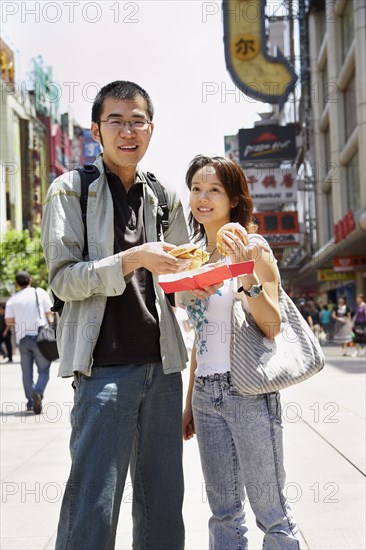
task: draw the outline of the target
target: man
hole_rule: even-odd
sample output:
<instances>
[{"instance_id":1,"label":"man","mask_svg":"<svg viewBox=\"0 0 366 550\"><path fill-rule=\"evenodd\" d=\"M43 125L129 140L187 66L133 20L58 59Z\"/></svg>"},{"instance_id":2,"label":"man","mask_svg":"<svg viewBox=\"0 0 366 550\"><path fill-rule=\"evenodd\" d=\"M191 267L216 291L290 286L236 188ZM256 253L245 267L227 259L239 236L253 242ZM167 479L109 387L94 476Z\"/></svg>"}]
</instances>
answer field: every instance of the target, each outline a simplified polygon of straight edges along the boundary
<instances>
[{"instance_id":1,"label":"man","mask_svg":"<svg viewBox=\"0 0 366 550\"><path fill-rule=\"evenodd\" d=\"M169 212L169 227L164 236L165 242L157 242L156 220L157 200L137 165L147 151L153 131L153 108L149 95L137 84L118 80L102 88L95 99L92 109L92 136L103 146L103 153L95 161L101 175L89 186L87 209L88 257L83 258L84 232L80 204L80 179L77 172L65 173L51 185L46 201L42 225L42 242L49 269L49 282L54 293L65 302L58 328L58 342L60 354L60 376L74 376L75 390L71 442L72 466L62 505L56 544L56 550L101 550L114 548L120 505L129 464L133 483L133 547L141 549L170 550L184 548L184 527L182 517L183 486L181 421L182 407L182 391L181 372L187 361L185 346L172 309L157 282L157 274L181 272L189 267L190 261L176 259L166 251L189 240L180 201L174 193L167 193Z\"/></svg>"},{"instance_id":2,"label":"man","mask_svg":"<svg viewBox=\"0 0 366 550\"><path fill-rule=\"evenodd\" d=\"M299 311L303 317L310 327L311 328L313 328L313 322L312 317L310 313L310 311L307 305L307 302L303 299L299 299L297 305Z\"/></svg>"},{"instance_id":3,"label":"man","mask_svg":"<svg viewBox=\"0 0 366 550\"><path fill-rule=\"evenodd\" d=\"M5 302L1 302L0 305L0 352L3 357L6 358L8 363L13 363L12 337L10 326L6 326L5 321ZM3 343L6 349L6 353L3 347Z\"/></svg>"},{"instance_id":4,"label":"man","mask_svg":"<svg viewBox=\"0 0 366 550\"><path fill-rule=\"evenodd\" d=\"M30 274L25 271L19 271L15 278L19 290L6 302L5 317L5 322L8 327L14 327L20 354L23 386L27 400L27 411L32 411L36 414L40 414L42 410L42 401L45 389L49 379L50 362L39 350L37 344L38 327L53 321L53 315L51 311L52 303L50 298L46 291L40 288L33 288ZM33 383L33 367L35 361L38 371L38 378L36 384Z\"/></svg>"}]
</instances>

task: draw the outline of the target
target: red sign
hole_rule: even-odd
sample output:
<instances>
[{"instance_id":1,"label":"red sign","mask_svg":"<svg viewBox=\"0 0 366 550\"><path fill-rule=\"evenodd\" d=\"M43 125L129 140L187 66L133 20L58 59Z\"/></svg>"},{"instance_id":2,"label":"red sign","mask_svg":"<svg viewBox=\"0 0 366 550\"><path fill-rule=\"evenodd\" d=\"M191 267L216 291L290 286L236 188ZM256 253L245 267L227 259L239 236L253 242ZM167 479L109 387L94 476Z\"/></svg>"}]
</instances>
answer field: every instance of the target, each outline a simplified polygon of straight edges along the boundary
<instances>
[{"instance_id":1,"label":"red sign","mask_svg":"<svg viewBox=\"0 0 366 550\"><path fill-rule=\"evenodd\" d=\"M356 227L352 209L345 216L334 225L334 235L335 243L339 242L348 236Z\"/></svg>"},{"instance_id":2,"label":"red sign","mask_svg":"<svg viewBox=\"0 0 366 550\"><path fill-rule=\"evenodd\" d=\"M347 272L362 271L366 271L366 256L354 255L356 256L340 257L334 257L334 272Z\"/></svg>"},{"instance_id":3,"label":"red sign","mask_svg":"<svg viewBox=\"0 0 366 550\"><path fill-rule=\"evenodd\" d=\"M259 226L259 232L268 242L272 246L283 246L299 244L299 232L298 215L297 211L287 211L283 212L262 212L254 214Z\"/></svg>"}]
</instances>

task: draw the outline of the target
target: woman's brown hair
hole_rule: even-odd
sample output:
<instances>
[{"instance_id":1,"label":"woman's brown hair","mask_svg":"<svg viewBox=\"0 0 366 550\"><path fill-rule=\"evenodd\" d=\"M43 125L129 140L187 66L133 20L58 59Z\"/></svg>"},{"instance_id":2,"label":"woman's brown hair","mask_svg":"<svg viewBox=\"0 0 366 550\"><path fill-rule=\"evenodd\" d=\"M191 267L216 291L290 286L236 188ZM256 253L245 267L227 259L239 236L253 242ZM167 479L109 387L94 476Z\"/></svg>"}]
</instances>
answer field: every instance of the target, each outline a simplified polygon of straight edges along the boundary
<instances>
[{"instance_id":1,"label":"woman's brown hair","mask_svg":"<svg viewBox=\"0 0 366 550\"><path fill-rule=\"evenodd\" d=\"M218 156L210 157L202 155L197 155L191 162L186 175L186 183L190 191L193 178L196 172L205 166L213 166L220 181L222 183L229 198L230 202L237 202L237 205L231 209L230 217L230 221L234 222L238 222L246 229L248 233L254 233L258 230L253 218L253 201L250 195L245 175L240 165L229 159ZM195 242L205 238L204 226L196 221L190 212L188 221L192 232L192 237Z\"/></svg>"}]
</instances>

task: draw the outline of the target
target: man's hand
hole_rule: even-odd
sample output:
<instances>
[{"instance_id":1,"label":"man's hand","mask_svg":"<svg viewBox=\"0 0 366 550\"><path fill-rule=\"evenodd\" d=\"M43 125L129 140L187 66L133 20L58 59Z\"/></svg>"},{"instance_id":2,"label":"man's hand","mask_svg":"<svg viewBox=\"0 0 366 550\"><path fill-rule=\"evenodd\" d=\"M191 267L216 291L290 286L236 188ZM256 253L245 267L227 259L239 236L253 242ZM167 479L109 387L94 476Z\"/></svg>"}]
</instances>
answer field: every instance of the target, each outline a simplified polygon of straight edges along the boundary
<instances>
[{"instance_id":1,"label":"man's hand","mask_svg":"<svg viewBox=\"0 0 366 550\"><path fill-rule=\"evenodd\" d=\"M175 248L175 245L163 242L152 242L150 243L146 243L138 247L132 248L126 251L123 256L123 272L124 276L137 269L142 267L148 270L155 275L175 273L188 270L191 264L191 260L187 260L176 258L166 252L169 250Z\"/></svg>"}]
</instances>

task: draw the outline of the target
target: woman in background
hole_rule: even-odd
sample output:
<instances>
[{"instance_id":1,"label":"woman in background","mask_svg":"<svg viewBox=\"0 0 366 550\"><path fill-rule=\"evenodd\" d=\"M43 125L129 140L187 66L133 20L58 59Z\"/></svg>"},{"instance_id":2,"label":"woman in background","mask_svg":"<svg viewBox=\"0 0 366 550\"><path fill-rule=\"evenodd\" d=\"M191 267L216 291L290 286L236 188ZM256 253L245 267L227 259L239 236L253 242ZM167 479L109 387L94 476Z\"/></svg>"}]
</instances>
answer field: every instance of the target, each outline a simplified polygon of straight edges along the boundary
<instances>
[{"instance_id":1,"label":"woman in background","mask_svg":"<svg viewBox=\"0 0 366 550\"><path fill-rule=\"evenodd\" d=\"M357 305L355 315L353 321L353 328L355 336L355 342L356 348L352 355L353 357L359 356L364 349L364 346L366 342L366 307L365 298L363 294L358 294L356 299Z\"/></svg>"},{"instance_id":2,"label":"woman in background","mask_svg":"<svg viewBox=\"0 0 366 550\"><path fill-rule=\"evenodd\" d=\"M343 296L338 299L338 303L337 307L333 310L332 317L336 323L335 327L334 340L335 341L341 344L342 355L345 356L347 355L347 350L348 344L352 343L352 332L351 317L351 313L349 309L346 304L346 298Z\"/></svg>"}]
</instances>

